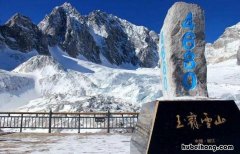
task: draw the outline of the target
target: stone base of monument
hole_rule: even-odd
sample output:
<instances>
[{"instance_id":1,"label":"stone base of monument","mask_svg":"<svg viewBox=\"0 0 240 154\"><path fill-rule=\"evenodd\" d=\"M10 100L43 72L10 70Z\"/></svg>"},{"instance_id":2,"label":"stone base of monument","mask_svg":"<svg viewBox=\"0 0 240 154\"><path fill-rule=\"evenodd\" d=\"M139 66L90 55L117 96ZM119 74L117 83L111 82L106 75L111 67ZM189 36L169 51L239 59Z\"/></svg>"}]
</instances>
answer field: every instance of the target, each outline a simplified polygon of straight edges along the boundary
<instances>
[{"instance_id":1,"label":"stone base of monument","mask_svg":"<svg viewBox=\"0 0 240 154\"><path fill-rule=\"evenodd\" d=\"M216 150L219 153L240 154L240 112L234 101L210 100L175 100L173 101L157 101L144 104L140 113L136 128L132 136L131 143L131 154L168 154L191 153L212 153ZM224 150L217 149L223 147L215 147L221 145L231 145L223 148L229 148Z\"/></svg>"}]
</instances>

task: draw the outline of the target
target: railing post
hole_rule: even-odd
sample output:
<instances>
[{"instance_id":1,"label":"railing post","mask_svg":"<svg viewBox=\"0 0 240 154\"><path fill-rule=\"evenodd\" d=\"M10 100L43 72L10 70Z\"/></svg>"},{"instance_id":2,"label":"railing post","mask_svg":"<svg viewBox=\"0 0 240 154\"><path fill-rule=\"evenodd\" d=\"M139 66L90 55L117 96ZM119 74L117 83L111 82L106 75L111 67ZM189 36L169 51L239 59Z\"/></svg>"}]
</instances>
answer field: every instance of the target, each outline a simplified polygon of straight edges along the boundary
<instances>
[{"instance_id":1,"label":"railing post","mask_svg":"<svg viewBox=\"0 0 240 154\"><path fill-rule=\"evenodd\" d=\"M122 122L121 126L124 128L125 123L123 113L121 114L122 116Z\"/></svg>"},{"instance_id":2,"label":"railing post","mask_svg":"<svg viewBox=\"0 0 240 154\"><path fill-rule=\"evenodd\" d=\"M80 114L79 112L78 123L78 133L80 133Z\"/></svg>"},{"instance_id":3,"label":"railing post","mask_svg":"<svg viewBox=\"0 0 240 154\"><path fill-rule=\"evenodd\" d=\"M137 123L139 114L137 112L136 117L136 122L135 120L134 118L134 124L132 130L132 134L134 132L136 125L136 123ZM135 116L134 115L134 117L135 117Z\"/></svg>"},{"instance_id":4,"label":"railing post","mask_svg":"<svg viewBox=\"0 0 240 154\"><path fill-rule=\"evenodd\" d=\"M135 115L132 115L133 123L131 127L132 127L132 132L133 134L135 127L134 129L135 123Z\"/></svg>"},{"instance_id":5,"label":"railing post","mask_svg":"<svg viewBox=\"0 0 240 154\"><path fill-rule=\"evenodd\" d=\"M49 115L49 129L48 133L51 133L51 126L52 114L52 110L50 110Z\"/></svg>"},{"instance_id":6,"label":"railing post","mask_svg":"<svg viewBox=\"0 0 240 154\"><path fill-rule=\"evenodd\" d=\"M107 116L108 119L107 124L107 133L110 133L110 111L108 109Z\"/></svg>"},{"instance_id":7,"label":"railing post","mask_svg":"<svg viewBox=\"0 0 240 154\"><path fill-rule=\"evenodd\" d=\"M23 114L21 114L21 118L20 127L20 133L22 133L22 129L23 121Z\"/></svg>"}]
</instances>

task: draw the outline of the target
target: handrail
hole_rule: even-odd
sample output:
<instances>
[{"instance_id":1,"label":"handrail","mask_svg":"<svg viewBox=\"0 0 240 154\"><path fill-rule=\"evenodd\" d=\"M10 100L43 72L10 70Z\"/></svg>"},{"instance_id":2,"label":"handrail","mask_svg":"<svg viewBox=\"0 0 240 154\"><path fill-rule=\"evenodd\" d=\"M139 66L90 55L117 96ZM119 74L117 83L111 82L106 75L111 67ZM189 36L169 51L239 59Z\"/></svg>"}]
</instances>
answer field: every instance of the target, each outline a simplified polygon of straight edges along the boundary
<instances>
[{"instance_id":1,"label":"handrail","mask_svg":"<svg viewBox=\"0 0 240 154\"><path fill-rule=\"evenodd\" d=\"M72 130L77 129L79 134L81 129L106 129L109 134L111 129L134 129L138 118L139 113L135 112L115 112L111 113L110 111L106 112L52 112L50 109L50 112L0 112L0 129L20 129L20 133L25 129L48 129L49 134L54 130L59 129L57 130L70 129Z\"/></svg>"},{"instance_id":2,"label":"handrail","mask_svg":"<svg viewBox=\"0 0 240 154\"><path fill-rule=\"evenodd\" d=\"M80 114L85 115L100 114L108 114L108 112L52 112L52 114L73 114L71 115ZM49 112L0 112L0 114L49 114ZM133 115L137 115L140 113L136 112L111 112L111 114L116 115L120 114Z\"/></svg>"}]
</instances>

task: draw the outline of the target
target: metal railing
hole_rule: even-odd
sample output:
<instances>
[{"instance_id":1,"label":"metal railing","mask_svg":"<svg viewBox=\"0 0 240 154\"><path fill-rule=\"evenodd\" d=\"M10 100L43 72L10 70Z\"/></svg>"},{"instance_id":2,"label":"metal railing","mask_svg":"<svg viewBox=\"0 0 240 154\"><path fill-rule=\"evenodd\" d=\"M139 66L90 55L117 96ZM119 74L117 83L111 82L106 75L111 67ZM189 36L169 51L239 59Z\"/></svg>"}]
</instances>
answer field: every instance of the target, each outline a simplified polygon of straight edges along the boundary
<instances>
[{"instance_id":1,"label":"metal railing","mask_svg":"<svg viewBox=\"0 0 240 154\"><path fill-rule=\"evenodd\" d=\"M51 111L49 112L0 112L0 129L8 128L13 129L19 129L20 133L25 129L48 129L49 134L54 130L77 130L79 134L83 129L106 129L109 134L111 129L129 129L133 131L135 127L138 117L138 113L113 113L107 112L95 113L91 112L87 113L78 113L60 112L56 113Z\"/></svg>"}]
</instances>

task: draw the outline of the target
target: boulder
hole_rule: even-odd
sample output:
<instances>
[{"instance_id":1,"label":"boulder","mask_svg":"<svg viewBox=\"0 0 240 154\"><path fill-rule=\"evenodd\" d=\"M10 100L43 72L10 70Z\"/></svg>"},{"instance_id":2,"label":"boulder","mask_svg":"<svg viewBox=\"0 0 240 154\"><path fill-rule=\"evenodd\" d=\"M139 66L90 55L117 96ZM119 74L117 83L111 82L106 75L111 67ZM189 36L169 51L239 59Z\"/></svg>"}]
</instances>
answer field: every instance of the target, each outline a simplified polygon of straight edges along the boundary
<instances>
[{"instance_id":1,"label":"boulder","mask_svg":"<svg viewBox=\"0 0 240 154\"><path fill-rule=\"evenodd\" d=\"M207 68L205 56L204 54L205 50L205 21L204 12L198 5L194 4L190 4L183 2L177 2L170 8L165 19L160 35L160 44L159 48L161 65L162 73L163 92L164 96L170 98L175 97L192 96L208 97L207 86Z\"/></svg>"}]
</instances>

